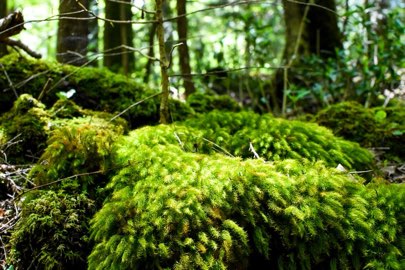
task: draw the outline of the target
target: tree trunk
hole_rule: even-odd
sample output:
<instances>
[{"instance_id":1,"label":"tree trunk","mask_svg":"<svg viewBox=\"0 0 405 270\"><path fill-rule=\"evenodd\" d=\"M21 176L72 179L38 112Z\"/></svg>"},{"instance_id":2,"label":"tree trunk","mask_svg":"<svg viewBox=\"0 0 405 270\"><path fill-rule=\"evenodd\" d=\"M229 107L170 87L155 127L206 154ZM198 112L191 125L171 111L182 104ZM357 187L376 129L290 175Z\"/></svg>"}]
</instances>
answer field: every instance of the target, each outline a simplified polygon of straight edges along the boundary
<instances>
[{"instance_id":1,"label":"tree trunk","mask_svg":"<svg viewBox=\"0 0 405 270\"><path fill-rule=\"evenodd\" d=\"M88 38L89 38L88 50L89 54L93 55L94 54L95 55L99 53L99 46L98 48L99 42L99 29L98 20L90 20L89 23L89 34ZM98 16L99 14L99 10L98 1L96 0L89 0L89 9L93 12ZM98 61L93 61L90 65L93 66L97 67L98 65Z\"/></svg>"},{"instance_id":2,"label":"tree trunk","mask_svg":"<svg viewBox=\"0 0 405 270\"><path fill-rule=\"evenodd\" d=\"M283 56L283 65L286 69L279 69L276 73L271 104L276 111L280 110L283 104L283 100L285 84L285 78L288 82L299 84L294 75L294 68L298 67L301 63L302 57L314 54L319 56L324 59L336 57L335 50L342 47L341 34L337 24L336 5L335 0L303 0L310 5L301 4L287 0L283 0L284 12L284 18L286 30L285 40L286 40Z\"/></svg>"},{"instance_id":3,"label":"tree trunk","mask_svg":"<svg viewBox=\"0 0 405 270\"><path fill-rule=\"evenodd\" d=\"M164 37L163 14L163 0L156 0L156 5L157 35L159 47L161 75L161 86L162 92L160 108L160 123L165 124L169 123L169 86L168 71L169 63L167 59L166 52Z\"/></svg>"},{"instance_id":4,"label":"tree trunk","mask_svg":"<svg viewBox=\"0 0 405 270\"><path fill-rule=\"evenodd\" d=\"M148 58L147 63L145 69L145 73L143 81L144 83L148 83L149 82L149 78L151 74L152 70L152 66L154 62L154 60L153 59L155 54L154 49L154 38L156 34L156 28L157 24L155 23L154 23L150 26L149 37L149 42L148 47L149 45L149 49L148 56L151 58Z\"/></svg>"},{"instance_id":5,"label":"tree trunk","mask_svg":"<svg viewBox=\"0 0 405 270\"><path fill-rule=\"evenodd\" d=\"M65 19L59 19L57 42L57 60L62 63L68 63L74 65L81 65L86 62L86 58L88 42L88 20L78 19L79 20ZM88 13L82 8L88 9L89 5L89 0L60 0L59 11L61 15L68 13L65 17L88 18Z\"/></svg>"},{"instance_id":6,"label":"tree trunk","mask_svg":"<svg viewBox=\"0 0 405 270\"><path fill-rule=\"evenodd\" d=\"M104 57L104 66L115 72L121 72L125 74L131 73L134 69L134 64L135 60L134 56L134 52L121 46L133 47L133 33L132 24L128 23L112 23L106 22L104 28L104 50L106 55ZM106 0L105 5L105 10L106 18L108 19L124 21L128 21L132 19L131 0L121 0L128 3L119 3Z\"/></svg>"},{"instance_id":7,"label":"tree trunk","mask_svg":"<svg viewBox=\"0 0 405 270\"><path fill-rule=\"evenodd\" d=\"M1 0L0 5L0 18L3 18L7 16L7 0ZM7 54L7 48L5 44L0 44L0 57L1 57Z\"/></svg>"},{"instance_id":8,"label":"tree trunk","mask_svg":"<svg viewBox=\"0 0 405 270\"><path fill-rule=\"evenodd\" d=\"M177 15L179 16L177 20L177 28L179 39L179 41L183 43L179 48L179 62L183 80L183 85L185 89L185 93L186 99L190 95L195 92L195 88L194 84L192 80L190 62L189 51L187 43L187 39L188 35L187 36L188 28L187 17L182 15L186 14L186 0L177 0Z\"/></svg>"}]
</instances>

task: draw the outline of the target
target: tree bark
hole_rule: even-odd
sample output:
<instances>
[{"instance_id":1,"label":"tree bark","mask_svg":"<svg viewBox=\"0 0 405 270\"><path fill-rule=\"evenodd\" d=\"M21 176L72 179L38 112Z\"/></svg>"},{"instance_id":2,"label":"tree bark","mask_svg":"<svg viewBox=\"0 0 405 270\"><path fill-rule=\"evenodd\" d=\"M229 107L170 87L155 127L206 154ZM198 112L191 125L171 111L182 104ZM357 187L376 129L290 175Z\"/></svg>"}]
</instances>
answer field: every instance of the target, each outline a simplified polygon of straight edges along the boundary
<instances>
[{"instance_id":1,"label":"tree bark","mask_svg":"<svg viewBox=\"0 0 405 270\"><path fill-rule=\"evenodd\" d=\"M82 65L87 61L86 58L88 42L88 20L82 19L88 17L88 13L82 8L88 9L89 5L89 0L60 0L59 11L62 16L79 18L78 20L66 19L61 18L59 21L57 40L57 60L62 63L68 63L74 65Z\"/></svg>"},{"instance_id":2,"label":"tree bark","mask_svg":"<svg viewBox=\"0 0 405 270\"><path fill-rule=\"evenodd\" d=\"M133 51L129 50L123 46L133 47L133 33L132 24L128 23L112 23L106 22L104 28L104 50L106 55L104 57L104 66L115 72L121 72L125 74L131 73L134 69L134 65L135 59ZM108 19L124 21L128 21L132 19L131 0L121 0L128 3L119 3L106 0L105 5L105 10L106 18Z\"/></svg>"},{"instance_id":3,"label":"tree bark","mask_svg":"<svg viewBox=\"0 0 405 270\"><path fill-rule=\"evenodd\" d=\"M294 75L294 68L300 66L302 57L314 54L324 59L332 58L336 58L336 49L342 48L342 43L341 34L337 24L336 5L335 0L304 0L305 4L283 0L284 14L284 18L286 30L285 41L285 47L283 55L283 65L286 69L279 69L276 73L275 80L273 81L272 102L273 109L279 112L283 104L283 100L285 84L285 78L288 82L298 84L300 83Z\"/></svg>"},{"instance_id":4,"label":"tree bark","mask_svg":"<svg viewBox=\"0 0 405 270\"><path fill-rule=\"evenodd\" d=\"M183 85L185 89L185 93L186 99L190 95L195 92L195 88L194 84L192 80L190 62L189 51L187 41L188 33L188 26L187 17L182 15L186 14L186 0L177 0L177 13L178 17L177 22L177 28L179 39L179 41L183 43L179 48L179 62L183 80Z\"/></svg>"},{"instance_id":5,"label":"tree bark","mask_svg":"<svg viewBox=\"0 0 405 270\"><path fill-rule=\"evenodd\" d=\"M160 108L160 124L167 124L169 121L169 82L168 73L169 63L167 59L165 45L164 37L163 14L163 0L156 0L156 5L157 35L159 46L160 61L161 75L161 84L162 94Z\"/></svg>"},{"instance_id":6,"label":"tree bark","mask_svg":"<svg viewBox=\"0 0 405 270\"><path fill-rule=\"evenodd\" d=\"M6 17L7 15L7 0L2 0L0 3L0 18ZM8 53L6 45L2 44L0 44L0 58Z\"/></svg>"},{"instance_id":7,"label":"tree bark","mask_svg":"<svg viewBox=\"0 0 405 270\"><path fill-rule=\"evenodd\" d=\"M148 83L149 82L149 78L151 74L152 66L154 62L154 60L153 59L155 54L154 49L154 38L156 34L156 28L157 24L155 23L154 23L150 26L149 37L149 42L148 47L149 45L149 49L148 56L151 58L148 58L147 63L145 69L145 74L143 80L144 83Z\"/></svg>"}]
</instances>

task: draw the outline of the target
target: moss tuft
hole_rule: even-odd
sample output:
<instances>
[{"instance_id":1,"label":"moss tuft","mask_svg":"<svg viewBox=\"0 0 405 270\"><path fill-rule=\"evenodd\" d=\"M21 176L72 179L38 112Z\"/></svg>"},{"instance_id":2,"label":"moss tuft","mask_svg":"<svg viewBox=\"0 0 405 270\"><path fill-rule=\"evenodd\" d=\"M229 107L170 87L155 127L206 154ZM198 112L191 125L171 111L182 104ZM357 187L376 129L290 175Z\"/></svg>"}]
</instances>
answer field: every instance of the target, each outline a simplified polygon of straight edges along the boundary
<instances>
[{"instance_id":1,"label":"moss tuft","mask_svg":"<svg viewBox=\"0 0 405 270\"><path fill-rule=\"evenodd\" d=\"M214 93L204 93L198 92L194 93L187 98L187 102L196 112L201 113L205 113L210 112L213 110L227 111L231 111L236 112L241 111L241 107L234 99L227 95L218 95Z\"/></svg>"},{"instance_id":2,"label":"moss tuft","mask_svg":"<svg viewBox=\"0 0 405 270\"><path fill-rule=\"evenodd\" d=\"M34 162L41 154L44 149L50 122L50 115L45 110L45 106L28 94L24 94L19 97L10 111L0 117L0 121L3 127L5 140L14 142L7 147L7 161L13 164L24 164Z\"/></svg>"},{"instance_id":3,"label":"moss tuft","mask_svg":"<svg viewBox=\"0 0 405 270\"><path fill-rule=\"evenodd\" d=\"M320 112L314 117L316 122L331 129L337 136L341 136L348 140L354 141L359 143L364 147L389 147L388 153L392 156L405 157L405 107L401 106L389 107L379 107L368 109L357 103L353 102L345 102L328 107Z\"/></svg>"},{"instance_id":4,"label":"moss tuft","mask_svg":"<svg viewBox=\"0 0 405 270\"><path fill-rule=\"evenodd\" d=\"M61 192L48 191L38 191L24 202L22 208L22 215L13 230L11 239L12 251L8 259L8 263L12 265L17 269L86 269L87 264L86 260L90 250L90 246L87 234L88 221L94 212L93 207L94 203L84 195L71 195Z\"/></svg>"}]
</instances>

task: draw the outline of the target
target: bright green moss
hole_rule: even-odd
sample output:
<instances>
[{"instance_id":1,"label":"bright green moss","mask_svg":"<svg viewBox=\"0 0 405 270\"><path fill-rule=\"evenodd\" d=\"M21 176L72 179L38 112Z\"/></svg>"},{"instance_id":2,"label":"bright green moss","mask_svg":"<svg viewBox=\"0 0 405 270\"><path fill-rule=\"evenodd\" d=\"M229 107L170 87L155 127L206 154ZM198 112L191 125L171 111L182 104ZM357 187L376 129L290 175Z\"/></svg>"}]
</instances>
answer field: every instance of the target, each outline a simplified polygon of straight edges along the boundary
<instances>
[{"instance_id":1,"label":"bright green moss","mask_svg":"<svg viewBox=\"0 0 405 270\"><path fill-rule=\"evenodd\" d=\"M36 166L31 170L31 175L36 185L42 185L65 178L65 180L55 183L51 188L57 189L61 188L73 193L78 192L84 192L94 199L97 197L98 187L103 187L107 179L106 175L112 167L111 161L113 149L113 143L119 135L119 129L114 129L108 124L99 120L99 122L88 123L79 121L78 123L71 122L67 125L56 129L52 132L47 144L48 145ZM78 175L75 177L71 176Z\"/></svg>"},{"instance_id":2,"label":"bright green moss","mask_svg":"<svg viewBox=\"0 0 405 270\"><path fill-rule=\"evenodd\" d=\"M87 227L88 221L94 212L94 202L83 195L71 195L61 192L57 192L49 191L41 191L31 194L30 200L26 199L22 206L22 214L13 231L11 239L12 250L7 263L14 266L15 269L44 269L48 270L59 269L86 269L87 264L86 259L89 253L90 249L87 233Z\"/></svg>"},{"instance_id":3,"label":"bright green moss","mask_svg":"<svg viewBox=\"0 0 405 270\"><path fill-rule=\"evenodd\" d=\"M91 230L95 245L89 257L89 269L225 269L265 267L290 269L302 264L308 269L328 269L333 264L340 268L363 267L377 261L384 265L401 265L401 254L405 251L401 243L405 188L400 185L365 187L359 179L354 179L333 169L328 168L321 162L289 160L266 163L261 160L250 160L244 161L218 154L206 155L185 152L181 145L172 145L178 138L159 138L163 131L158 129L155 141L150 141L153 136L145 129L134 132L120 140L118 145L117 162L125 166L113 178L108 187L113 193L92 220Z\"/></svg>"},{"instance_id":4,"label":"bright green moss","mask_svg":"<svg viewBox=\"0 0 405 270\"><path fill-rule=\"evenodd\" d=\"M329 165L335 167L340 164L347 168L366 169L370 167L372 163L372 155L366 150L361 148L356 144L336 137L327 129L314 124L297 121L292 121L276 118L270 115L260 115L250 112L245 112L235 113L214 111L214 112L176 124L172 128L168 128L168 135L173 136L175 130L181 125L199 130L201 135L197 135L196 131L189 131L202 139L199 139L205 143L195 142L194 148L198 151L206 153L207 145L214 150L246 158L250 158L254 157L253 149L259 157L268 160L280 160L290 158L296 159L323 160Z\"/></svg>"},{"instance_id":5,"label":"bright green moss","mask_svg":"<svg viewBox=\"0 0 405 270\"><path fill-rule=\"evenodd\" d=\"M385 107L378 107L370 109L365 108L359 104L354 102L344 102L328 107L320 112L314 119L319 124L325 126L331 129L337 136L341 136L348 140L354 141L359 143L365 147L389 147L387 153L392 156L401 157L405 156L405 106Z\"/></svg>"}]
</instances>

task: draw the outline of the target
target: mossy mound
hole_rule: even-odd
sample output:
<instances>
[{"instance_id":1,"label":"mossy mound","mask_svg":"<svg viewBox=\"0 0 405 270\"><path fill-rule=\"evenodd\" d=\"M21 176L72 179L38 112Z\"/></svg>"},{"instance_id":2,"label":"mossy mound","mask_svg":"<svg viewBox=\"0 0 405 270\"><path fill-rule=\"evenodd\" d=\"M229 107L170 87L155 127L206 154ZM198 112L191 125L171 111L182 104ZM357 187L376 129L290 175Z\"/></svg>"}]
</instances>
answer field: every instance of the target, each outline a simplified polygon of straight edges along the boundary
<instances>
[{"instance_id":1,"label":"mossy mound","mask_svg":"<svg viewBox=\"0 0 405 270\"><path fill-rule=\"evenodd\" d=\"M196 92L191 95L187 98L187 102L196 112L201 113L206 113L210 112L214 110L229 111L238 112L242 110L241 106L232 98L228 95L218 95L214 93L206 93Z\"/></svg>"},{"instance_id":2,"label":"mossy mound","mask_svg":"<svg viewBox=\"0 0 405 270\"><path fill-rule=\"evenodd\" d=\"M405 203L405 190L403 185L364 186L359 179L353 179L336 170L325 167L322 162L287 160L265 163L261 160L250 160L244 161L218 154L208 155L186 152L176 145L155 143L140 137L135 132L120 141L117 162L125 166L113 178L108 187L113 193L93 219L91 229L95 245L89 258L89 269L255 269L259 267L271 269L294 269L299 266L309 269L377 267L382 264L387 268L398 269L402 268L401 255L405 251L402 245Z\"/></svg>"},{"instance_id":3,"label":"mossy mound","mask_svg":"<svg viewBox=\"0 0 405 270\"><path fill-rule=\"evenodd\" d=\"M49 130L50 116L46 111L44 105L27 94L25 94L20 96L18 100L17 100L11 110L0 117L0 122L2 126L3 134L3 141L10 141L6 151L5 161L15 164L24 164L34 162L38 156L40 156L45 146L47 138L47 133Z\"/></svg>"},{"instance_id":4,"label":"mossy mound","mask_svg":"<svg viewBox=\"0 0 405 270\"><path fill-rule=\"evenodd\" d=\"M96 128L110 130L115 132L121 134L128 129L128 124L124 119L117 117L105 112L97 112L89 110L85 110L71 101L67 100L58 100L50 110L46 110L45 105L40 102L28 94L23 94L17 100L10 111L2 115L0 118L1 127L0 142L4 151L2 159L7 163L16 164L21 164L34 163L42 154L47 145L47 140L52 132L57 129L66 126L90 125Z\"/></svg>"},{"instance_id":5,"label":"mossy mound","mask_svg":"<svg viewBox=\"0 0 405 270\"><path fill-rule=\"evenodd\" d=\"M15 267L12 269L87 269L87 257L91 248L87 234L88 232L88 220L94 213L94 202L84 195L70 195L63 192L49 191L39 191L34 194L31 194L30 199L24 200L22 214L13 231L11 239L12 250L7 262Z\"/></svg>"},{"instance_id":6,"label":"mossy mound","mask_svg":"<svg viewBox=\"0 0 405 270\"><path fill-rule=\"evenodd\" d=\"M21 208L23 214L12 234L12 242L13 252L9 263L21 269L28 269L32 266L36 269L87 269L86 259L92 247L88 239L89 220L101 205L105 197L104 187L113 173L114 166L112 162L114 154L114 142L123 132L124 128L118 124L114 125L100 118L88 116L70 119L59 119L53 121L46 148L38 161L29 174L30 179L41 192L31 191L25 197Z\"/></svg>"},{"instance_id":7,"label":"mossy mound","mask_svg":"<svg viewBox=\"0 0 405 270\"><path fill-rule=\"evenodd\" d=\"M329 107L319 112L315 118L316 122L331 129L337 136L341 136L348 140L355 141L366 147L389 147L388 153L393 156L405 158L405 106L385 107L387 108L379 107L368 109L357 103L353 102L344 102Z\"/></svg>"},{"instance_id":8,"label":"mossy mound","mask_svg":"<svg viewBox=\"0 0 405 270\"><path fill-rule=\"evenodd\" d=\"M39 60L26 59L16 54L11 54L1 58L1 61L15 87L18 94L28 93L35 97L40 97L42 93L41 101L49 107L53 105L58 99L58 92L67 92L71 90L76 90L71 98L75 103L84 108L88 109L113 113L118 113L123 111L136 102L143 101L129 110L124 116L130 123L131 127L136 127L145 125L158 123L159 115L159 107L160 101L159 96L148 98L157 92L147 88L122 75L113 73L105 69L85 67L77 67ZM6 78L0 77L0 88L5 90L0 101L0 114L8 111L11 107L15 99L15 95L11 89ZM179 103L173 100L174 106L181 107L186 111L190 110L188 105L184 103ZM179 115L173 112L174 120L179 120L184 119L185 115Z\"/></svg>"},{"instance_id":9,"label":"mossy mound","mask_svg":"<svg viewBox=\"0 0 405 270\"><path fill-rule=\"evenodd\" d=\"M61 189L73 194L78 193L84 193L91 198L96 200L100 192L99 188L104 186L108 180L107 175L112 167L111 161L113 154L113 144L120 134L102 123L83 123L71 124L54 130L47 143L48 145L36 166L35 165L30 174L35 184L42 185L53 183L52 189ZM99 202L101 203L102 199L101 197Z\"/></svg>"},{"instance_id":10,"label":"mossy mound","mask_svg":"<svg viewBox=\"0 0 405 270\"><path fill-rule=\"evenodd\" d=\"M189 149L197 149L202 147L202 152L206 152L207 144L216 151L246 158L250 158L255 157L254 151L261 158L268 160L296 159L323 160L329 165L335 167L340 164L347 168L364 169L370 168L373 159L371 154L367 150L363 149L357 144L336 137L327 129L314 124L297 121L291 121L274 117L268 114L264 115L259 115L252 112L242 112L238 113L214 111L214 112L191 119L173 126L172 130L176 132L176 128L180 125L197 129L202 132L189 131L188 133L193 133L199 137L203 138L203 144L194 142L194 146ZM173 132L168 131L167 134L173 136Z\"/></svg>"}]
</instances>

